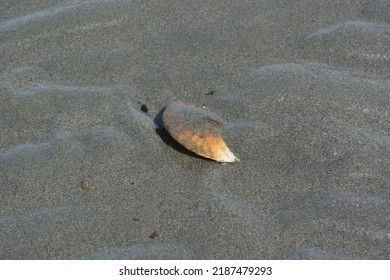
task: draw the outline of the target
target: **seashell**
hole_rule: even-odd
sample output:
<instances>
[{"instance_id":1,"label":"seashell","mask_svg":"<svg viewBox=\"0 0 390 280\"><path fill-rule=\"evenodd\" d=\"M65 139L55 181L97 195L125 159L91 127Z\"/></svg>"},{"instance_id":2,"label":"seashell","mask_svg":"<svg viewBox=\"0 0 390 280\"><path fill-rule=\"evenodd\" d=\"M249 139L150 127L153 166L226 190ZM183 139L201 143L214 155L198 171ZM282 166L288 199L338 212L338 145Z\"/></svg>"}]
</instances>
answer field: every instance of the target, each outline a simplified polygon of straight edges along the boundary
<instances>
[{"instance_id":1,"label":"seashell","mask_svg":"<svg viewBox=\"0 0 390 280\"><path fill-rule=\"evenodd\" d=\"M192 152L203 157L214 160L218 162L237 162L239 160L229 149L222 138L220 132L223 125L223 120L215 114L207 110L196 107L179 102L171 102L165 109L162 116L163 125L167 132L179 143L187 149Z\"/></svg>"}]
</instances>

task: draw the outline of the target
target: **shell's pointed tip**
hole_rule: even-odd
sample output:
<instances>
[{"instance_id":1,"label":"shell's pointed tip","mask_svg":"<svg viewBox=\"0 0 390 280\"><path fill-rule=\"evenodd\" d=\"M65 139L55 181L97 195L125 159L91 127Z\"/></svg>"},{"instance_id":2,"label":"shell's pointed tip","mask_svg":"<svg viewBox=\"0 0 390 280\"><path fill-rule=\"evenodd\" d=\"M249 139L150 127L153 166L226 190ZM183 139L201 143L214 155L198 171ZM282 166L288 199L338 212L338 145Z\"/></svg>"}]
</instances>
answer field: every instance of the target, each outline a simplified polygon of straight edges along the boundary
<instances>
[{"instance_id":1,"label":"shell's pointed tip","mask_svg":"<svg viewBox=\"0 0 390 280\"><path fill-rule=\"evenodd\" d=\"M229 152L229 153L222 154L219 159L218 161L222 163L229 163L240 162L240 158L239 160L233 153Z\"/></svg>"}]
</instances>

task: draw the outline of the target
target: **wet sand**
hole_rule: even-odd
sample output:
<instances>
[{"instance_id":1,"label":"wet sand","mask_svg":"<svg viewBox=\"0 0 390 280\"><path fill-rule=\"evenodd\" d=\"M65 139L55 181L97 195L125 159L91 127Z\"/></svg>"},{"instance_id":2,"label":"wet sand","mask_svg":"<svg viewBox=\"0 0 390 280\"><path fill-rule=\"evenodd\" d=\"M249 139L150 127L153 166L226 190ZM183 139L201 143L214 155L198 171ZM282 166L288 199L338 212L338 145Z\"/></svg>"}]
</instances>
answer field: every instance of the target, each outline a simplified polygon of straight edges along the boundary
<instances>
[{"instance_id":1,"label":"wet sand","mask_svg":"<svg viewBox=\"0 0 390 280\"><path fill-rule=\"evenodd\" d=\"M0 24L0 233L0 259L390 259L390 1L357 1L353 4L330 1L162 1L89 0L84 1L37 0L1 3ZM224 139L241 162L224 165L192 156L170 145L157 131L156 117L168 101L180 100L196 105L203 105L225 119Z\"/></svg>"}]
</instances>

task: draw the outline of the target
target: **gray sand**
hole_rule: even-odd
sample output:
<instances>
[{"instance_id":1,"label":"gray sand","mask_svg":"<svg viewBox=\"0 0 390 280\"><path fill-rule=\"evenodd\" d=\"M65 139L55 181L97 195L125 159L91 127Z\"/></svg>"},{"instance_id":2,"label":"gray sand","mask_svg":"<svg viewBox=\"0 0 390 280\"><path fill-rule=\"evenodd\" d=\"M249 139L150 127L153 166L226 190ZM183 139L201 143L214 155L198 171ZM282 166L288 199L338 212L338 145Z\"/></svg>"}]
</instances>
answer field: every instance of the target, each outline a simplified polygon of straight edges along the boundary
<instances>
[{"instance_id":1,"label":"gray sand","mask_svg":"<svg viewBox=\"0 0 390 280\"><path fill-rule=\"evenodd\" d=\"M0 259L390 259L390 1L189 1L62 0L0 1L0 187ZM227 121L222 133L230 149L241 159L239 163L223 165L188 155L168 144L156 131L155 117L168 102L176 98L195 105L204 105ZM89 189L80 188L84 178L92 182ZM146 113L141 110L142 103L149 109Z\"/></svg>"}]
</instances>

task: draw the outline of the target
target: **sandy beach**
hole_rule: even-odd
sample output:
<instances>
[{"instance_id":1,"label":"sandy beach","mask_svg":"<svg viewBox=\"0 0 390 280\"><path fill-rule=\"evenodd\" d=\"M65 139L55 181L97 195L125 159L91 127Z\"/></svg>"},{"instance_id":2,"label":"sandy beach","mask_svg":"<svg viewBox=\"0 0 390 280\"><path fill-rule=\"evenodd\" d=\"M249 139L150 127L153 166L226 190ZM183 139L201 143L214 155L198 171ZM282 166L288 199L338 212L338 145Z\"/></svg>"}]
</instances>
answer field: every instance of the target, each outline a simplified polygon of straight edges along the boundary
<instances>
[{"instance_id":1,"label":"sandy beach","mask_svg":"<svg viewBox=\"0 0 390 280\"><path fill-rule=\"evenodd\" d=\"M60 0L0 1L0 175L0 259L390 259L390 0L335 1L273 1L269 0L225 1ZM168 144L158 131L161 127L157 117L163 108L173 99L205 107L224 119L223 138L241 162L223 164L193 156Z\"/></svg>"}]
</instances>

